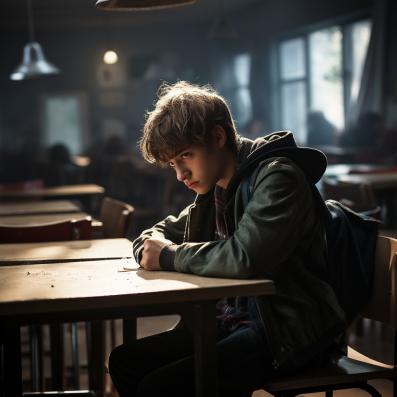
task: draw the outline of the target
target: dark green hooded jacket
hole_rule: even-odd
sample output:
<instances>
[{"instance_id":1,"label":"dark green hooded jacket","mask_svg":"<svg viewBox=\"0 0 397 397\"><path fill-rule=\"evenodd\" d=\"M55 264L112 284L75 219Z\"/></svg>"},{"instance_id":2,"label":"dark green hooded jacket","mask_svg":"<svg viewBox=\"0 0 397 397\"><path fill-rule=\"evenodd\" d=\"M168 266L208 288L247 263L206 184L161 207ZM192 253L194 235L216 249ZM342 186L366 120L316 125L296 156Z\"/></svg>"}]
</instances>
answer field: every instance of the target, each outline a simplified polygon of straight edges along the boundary
<instances>
[{"instance_id":1,"label":"dark green hooded jacket","mask_svg":"<svg viewBox=\"0 0 397 397\"><path fill-rule=\"evenodd\" d=\"M228 190L225 212L228 240L214 241L215 225L215 207L213 190L204 195L197 195L195 202L186 208L178 217L170 216L144 232L133 243L134 255L138 262L146 238L155 237L168 239L177 244L174 266L178 272L191 273L205 277L214 277L244 279L261 278L274 280L276 291L274 295L255 296L254 300L264 327L266 341L273 357L273 363L287 371L298 367L323 350L345 330L345 315L330 285L320 279L326 279L326 265L323 257L325 250L324 230L313 195L304 173L296 163L285 157L273 157L259 163L260 170L256 179L253 196L244 212L242 201L242 181L230 181L228 187L236 186L233 192ZM310 272L295 251L298 245L317 263L316 276ZM266 152L267 137L256 140L251 150L255 153Z\"/></svg>"}]
</instances>

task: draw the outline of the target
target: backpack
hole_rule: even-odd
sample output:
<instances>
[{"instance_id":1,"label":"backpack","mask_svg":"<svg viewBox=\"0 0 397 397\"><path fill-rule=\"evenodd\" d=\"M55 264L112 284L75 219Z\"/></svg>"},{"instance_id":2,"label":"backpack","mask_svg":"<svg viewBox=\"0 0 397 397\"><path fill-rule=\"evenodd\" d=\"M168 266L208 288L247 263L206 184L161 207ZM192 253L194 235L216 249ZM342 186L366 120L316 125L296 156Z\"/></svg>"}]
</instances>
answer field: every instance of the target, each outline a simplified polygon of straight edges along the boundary
<instances>
[{"instance_id":1,"label":"backpack","mask_svg":"<svg viewBox=\"0 0 397 397\"><path fill-rule=\"evenodd\" d=\"M311 273L331 285L335 293L341 308L345 311L348 328L352 325L356 319L360 317L370 297L372 289L372 278L376 244L378 232L378 221L362 214L358 214L334 200L324 201L316 186L305 173L306 178L313 193L314 198L322 216L325 230L325 237L327 249L325 260L328 274L325 280L316 270L317 266L308 253L300 247L296 247L294 252ZM255 168L248 169L245 173L242 182L242 194L244 211L254 193L254 187L256 178L260 169L259 163Z\"/></svg>"}]
</instances>

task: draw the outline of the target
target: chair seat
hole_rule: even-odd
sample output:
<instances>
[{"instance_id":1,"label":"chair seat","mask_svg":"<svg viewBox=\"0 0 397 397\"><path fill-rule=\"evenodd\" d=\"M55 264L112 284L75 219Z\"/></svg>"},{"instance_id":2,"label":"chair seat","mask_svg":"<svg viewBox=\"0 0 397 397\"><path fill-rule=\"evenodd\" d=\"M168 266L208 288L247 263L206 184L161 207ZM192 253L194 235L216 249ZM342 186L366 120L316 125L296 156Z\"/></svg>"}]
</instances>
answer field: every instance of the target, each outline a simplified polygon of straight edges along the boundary
<instances>
[{"instance_id":1,"label":"chair seat","mask_svg":"<svg viewBox=\"0 0 397 397\"><path fill-rule=\"evenodd\" d=\"M329 363L321 367L303 372L296 376L288 377L278 378L266 383L262 389L270 393L287 390L325 386L334 384L336 385L382 378L391 378L397 376L397 367L377 362L349 348L348 357L334 354L329 355Z\"/></svg>"}]
</instances>

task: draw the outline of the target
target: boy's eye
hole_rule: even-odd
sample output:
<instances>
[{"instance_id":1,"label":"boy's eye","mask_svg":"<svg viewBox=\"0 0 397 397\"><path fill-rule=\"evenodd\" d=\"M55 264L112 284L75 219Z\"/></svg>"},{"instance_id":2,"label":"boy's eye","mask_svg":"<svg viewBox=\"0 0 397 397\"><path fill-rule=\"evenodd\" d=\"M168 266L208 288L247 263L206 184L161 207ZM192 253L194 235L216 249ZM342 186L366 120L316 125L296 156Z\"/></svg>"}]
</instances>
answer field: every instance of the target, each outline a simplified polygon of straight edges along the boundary
<instances>
[{"instance_id":1,"label":"boy's eye","mask_svg":"<svg viewBox=\"0 0 397 397\"><path fill-rule=\"evenodd\" d=\"M174 168L174 163L170 162L169 165L171 168Z\"/></svg>"},{"instance_id":2,"label":"boy's eye","mask_svg":"<svg viewBox=\"0 0 397 397\"><path fill-rule=\"evenodd\" d=\"M185 152L187 153L184 153L180 156L184 159L188 158L191 154L190 152L189 152Z\"/></svg>"}]
</instances>

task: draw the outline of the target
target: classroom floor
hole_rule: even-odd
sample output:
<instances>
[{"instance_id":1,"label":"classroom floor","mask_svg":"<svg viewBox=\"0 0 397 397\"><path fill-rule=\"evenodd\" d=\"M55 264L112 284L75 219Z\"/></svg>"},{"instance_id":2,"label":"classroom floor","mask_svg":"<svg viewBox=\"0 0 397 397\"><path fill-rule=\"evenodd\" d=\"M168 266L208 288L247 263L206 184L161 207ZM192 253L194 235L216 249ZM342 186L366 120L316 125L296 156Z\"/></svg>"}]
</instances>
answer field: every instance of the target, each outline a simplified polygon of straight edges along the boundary
<instances>
[{"instance_id":1,"label":"classroom floor","mask_svg":"<svg viewBox=\"0 0 397 397\"><path fill-rule=\"evenodd\" d=\"M380 324L368 320L364 320L364 336L358 336L354 333L349 335L349 345L358 351L376 360L389 364L393 364L393 356L394 336L392 330L388 328L383 328ZM140 338L164 331L173 326L178 320L179 316L164 316L162 317L142 318L138 319L138 338ZM79 341L80 381L80 389L88 389L87 362L84 325L82 322L78 324L79 333L78 337ZM25 391L30 391L30 369L28 335L28 331L25 326L22 330L23 370ZM73 390L73 377L71 355L71 347L70 326L65 324L65 350L67 373L67 390ZM392 397L392 382L385 380L375 380L368 383L372 385L380 392L383 397ZM368 397L367 393L361 390L355 389L340 391L333 392L335 397ZM50 364L50 357L46 354L45 361L45 370L47 382L47 390L51 390L50 375L51 375ZM107 391L109 397L118 397L118 395L112 386L110 378L107 374ZM122 334L121 321L117 320L117 328L116 343L121 344ZM262 390L254 393L253 397L266 397L270 395ZM49 350L48 341L48 330L45 326L45 333L47 336L45 339L46 350ZM110 336L107 341L107 356L110 351ZM310 396L317 397L321 396L324 397L324 393L315 393ZM109 330L109 323L106 324Z\"/></svg>"}]
</instances>

